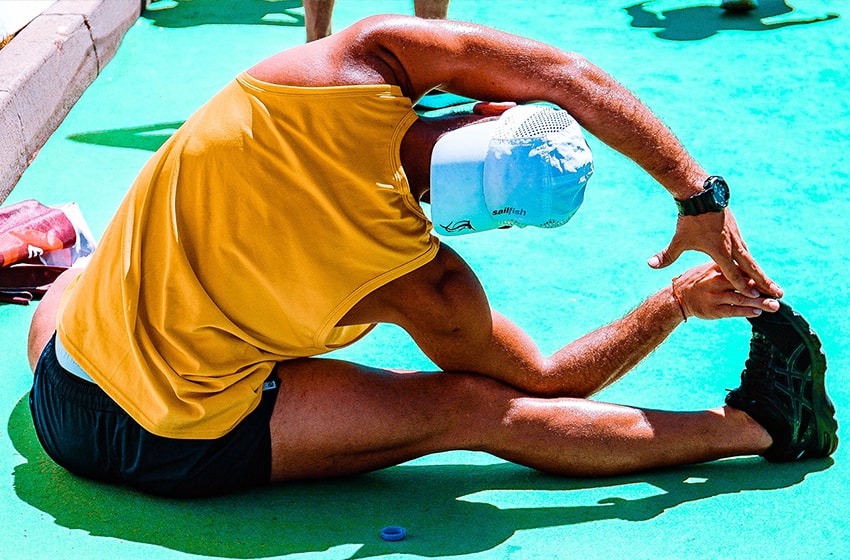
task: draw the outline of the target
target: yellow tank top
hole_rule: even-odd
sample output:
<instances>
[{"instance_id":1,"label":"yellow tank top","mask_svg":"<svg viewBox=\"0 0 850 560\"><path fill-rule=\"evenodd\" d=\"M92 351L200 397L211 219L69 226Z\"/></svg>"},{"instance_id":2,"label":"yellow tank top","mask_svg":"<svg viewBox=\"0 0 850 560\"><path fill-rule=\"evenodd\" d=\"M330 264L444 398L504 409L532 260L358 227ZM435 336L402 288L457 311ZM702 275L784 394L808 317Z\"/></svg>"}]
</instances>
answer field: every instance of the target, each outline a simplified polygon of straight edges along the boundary
<instances>
[{"instance_id":1,"label":"yellow tank top","mask_svg":"<svg viewBox=\"0 0 850 560\"><path fill-rule=\"evenodd\" d=\"M417 117L397 86L373 85L312 88L270 85L244 73L198 110L146 164L105 232L88 267L65 292L58 318L58 336L73 359L123 408L146 429L163 437L213 439L226 433L258 405L264 381L278 361L320 354L354 342L370 329L371 325L336 327L340 318L368 293L432 260L439 245L421 208L410 192L399 158L401 138Z\"/></svg>"}]
</instances>

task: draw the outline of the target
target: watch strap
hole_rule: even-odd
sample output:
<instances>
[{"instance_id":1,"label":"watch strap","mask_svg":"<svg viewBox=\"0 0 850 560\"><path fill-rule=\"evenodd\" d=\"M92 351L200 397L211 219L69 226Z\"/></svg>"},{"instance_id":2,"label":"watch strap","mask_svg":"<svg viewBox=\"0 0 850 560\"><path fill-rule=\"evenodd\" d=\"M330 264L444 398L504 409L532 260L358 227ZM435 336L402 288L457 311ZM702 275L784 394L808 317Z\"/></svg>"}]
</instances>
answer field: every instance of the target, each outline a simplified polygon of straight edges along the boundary
<instances>
[{"instance_id":1,"label":"watch strap","mask_svg":"<svg viewBox=\"0 0 850 560\"><path fill-rule=\"evenodd\" d=\"M726 204L719 204L716 199L714 190L717 183L721 181L726 195L726 200L728 200L728 188L722 177L716 176L710 176L705 181L703 187L703 191L684 200L679 199L675 199L679 215L684 216L694 216L712 212L720 212L725 208Z\"/></svg>"}]
</instances>

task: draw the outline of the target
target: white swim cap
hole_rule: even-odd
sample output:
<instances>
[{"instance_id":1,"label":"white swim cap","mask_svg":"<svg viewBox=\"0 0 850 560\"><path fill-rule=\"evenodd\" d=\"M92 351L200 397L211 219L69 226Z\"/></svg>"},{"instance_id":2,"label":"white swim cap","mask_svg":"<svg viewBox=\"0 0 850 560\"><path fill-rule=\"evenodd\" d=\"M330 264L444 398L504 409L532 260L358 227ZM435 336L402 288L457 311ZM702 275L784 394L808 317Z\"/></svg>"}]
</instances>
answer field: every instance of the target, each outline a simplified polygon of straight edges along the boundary
<instances>
[{"instance_id":1,"label":"white swim cap","mask_svg":"<svg viewBox=\"0 0 850 560\"><path fill-rule=\"evenodd\" d=\"M573 216L583 201L585 185L593 171L592 157L579 125L567 111L546 106L525 105L510 108L496 120L483 121L453 130L443 135L435 144L431 161L431 217L436 232L445 235L458 235L516 225L551 228L563 225Z\"/></svg>"}]
</instances>

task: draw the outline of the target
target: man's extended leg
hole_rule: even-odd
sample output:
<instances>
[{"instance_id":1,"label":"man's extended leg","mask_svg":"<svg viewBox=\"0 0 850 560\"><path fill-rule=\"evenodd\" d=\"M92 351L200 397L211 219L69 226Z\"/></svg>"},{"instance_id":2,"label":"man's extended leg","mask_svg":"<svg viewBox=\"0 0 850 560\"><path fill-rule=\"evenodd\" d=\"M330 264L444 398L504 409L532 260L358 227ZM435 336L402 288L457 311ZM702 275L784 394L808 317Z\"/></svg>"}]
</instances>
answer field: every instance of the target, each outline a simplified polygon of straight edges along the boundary
<instances>
[{"instance_id":1,"label":"man's extended leg","mask_svg":"<svg viewBox=\"0 0 850 560\"><path fill-rule=\"evenodd\" d=\"M379 469L434 452L461 449L485 451L514 462L555 474L582 476L613 475L647 469L764 452L771 445L771 437L745 413L729 408L692 413L649 411L579 399L546 399L529 397L493 379L462 373L395 373L332 360L306 359L283 363L278 369L282 386L271 422L273 480L316 478L344 475Z\"/></svg>"},{"instance_id":2,"label":"man's extended leg","mask_svg":"<svg viewBox=\"0 0 850 560\"><path fill-rule=\"evenodd\" d=\"M827 367L820 340L803 317L783 301L778 312L751 319L753 330L750 353L743 373L741 386L729 393L726 399L727 404L748 413L772 434L774 445L763 455L769 460L777 462L791 461L809 457L821 457L831 454L838 446L837 427L833 405L826 392L825 375Z\"/></svg>"},{"instance_id":3,"label":"man's extended leg","mask_svg":"<svg viewBox=\"0 0 850 560\"><path fill-rule=\"evenodd\" d=\"M751 319L754 334L741 386L729 394L725 408L699 412L681 413L639 409L572 398L533 398L492 378L464 373L395 373L332 360L308 359L283 363L277 368L283 383L271 421L273 449L273 480L341 475L377 469L433 452L455 449L480 450L534 468L557 474L593 476L621 474L645 469L698 462L739 455L760 454L775 462L827 456L837 449L837 425L825 385L826 364L819 339L800 315L784 303L778 312Z\"/></svg>"}]
</instances>

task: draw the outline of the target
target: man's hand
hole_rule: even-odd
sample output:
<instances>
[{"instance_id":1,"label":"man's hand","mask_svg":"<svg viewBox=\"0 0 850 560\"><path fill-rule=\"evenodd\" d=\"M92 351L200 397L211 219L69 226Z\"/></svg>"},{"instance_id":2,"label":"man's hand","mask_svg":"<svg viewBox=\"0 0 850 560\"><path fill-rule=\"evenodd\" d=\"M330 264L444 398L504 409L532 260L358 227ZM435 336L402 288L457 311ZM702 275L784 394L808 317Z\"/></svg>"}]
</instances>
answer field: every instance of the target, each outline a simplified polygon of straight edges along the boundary
<instances>
[{"instance_id":1,"label":"man's hand","mask_svg":"<svg viewBox=\"0 0 850 560\"><path fill-rule=\"evenodd\" d=\"M717 264L720 270L736 291L743 295L754 297L764 294L775 297L781 297L783 293L782 289L765 275L752 256L741 236L734 218L728 208L722 212L701 214L697 216L679 216L674 236L667 248L650 258L648 262L649 266L656 269L664 268L675 262L685 250L697 250L710 256Z\"/></svg>"},{"instance_id":2,"label":"man's hand","mask_svg":"<svg viewBox=\"0 0 850 560\"><path fill-rule=\"evenodd\" d=\"M672 281L673 289L679 300L684 316L688 317L693 316L705 319L714 319L732 317L756 317L764 311L775 312L780 308L777 300L760 296L750 297L751 288L743 293L733 286L715 263L709 263L689 270ZM749 280L749 285L753 284L754 280Z\"/></svg>"},{"instance_id":3,"label":"man's hand","mask_svg":"<svg viewBox=\"0 0 850 560\"><path fill-rule=\"evenodd\" d=\"M489 102L488 101L476 103L473 107L473 113L477 115L488 116L499 116L509 109L518 105L514 102Z\"/></svg>"}]
</instances>

